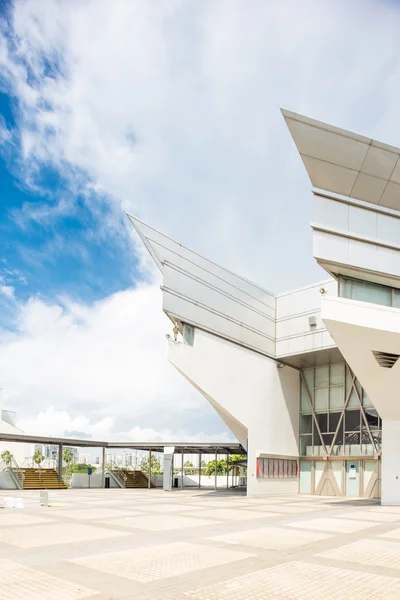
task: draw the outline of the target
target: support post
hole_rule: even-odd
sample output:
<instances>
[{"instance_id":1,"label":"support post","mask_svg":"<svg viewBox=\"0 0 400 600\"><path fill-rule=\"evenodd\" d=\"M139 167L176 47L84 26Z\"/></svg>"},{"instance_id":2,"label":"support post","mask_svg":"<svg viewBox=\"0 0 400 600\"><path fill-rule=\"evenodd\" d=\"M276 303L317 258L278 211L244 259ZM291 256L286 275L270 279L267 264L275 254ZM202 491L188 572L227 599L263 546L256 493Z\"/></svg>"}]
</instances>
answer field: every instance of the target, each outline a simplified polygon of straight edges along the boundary
<instances>
[{"instance_id":1,"label":"support post","mask_svg":"<svg viewBox=\"0 0 400 600\"><path fill-rule=\"evenodd\" d=\"M400 470L398 458L400 450L400 421L394 421L382 420L382 455L381 478L381 505L400 505Z\"/></svg>"},{"instance_id":2,"label":"support post","mask_svg":"<svg viewBox=\"0 0 400 600\"><path fill-rule=\"evenodd\" d=\"M151 466L152 452L150 448L149 453L149 459L148 476L148 489L152 488L151 487Z\"/></svg>"},{"instance_id":3,"label":"support post","mask_svg":"<svg viewBox=\"0 0 400 600\"><path fill-rule=\"evenodd\" d=\"M106 454L106 450L104 446L102 449L102 488L105 488L105 468Z\"/></svg>"},{"instance_id":4,"label":"support post","mask_svg":"<svg viewBox=\"0 0 400 600\"><path fill-rule=\"evenodd\" d=\"M63 445L61 444L59 445L58 454L58 481L61 482L62 480L62 474L63 454Z\"/></svg>"},{"instance_id":5,"label":"support post","mask_svg":"<svg viewBox=\"0 0 400 600\"><path fill-rule=\"evenodd\" d=\"M181 452L181 490L183 490L184 484L183 486L184 470L184 454L182 450Z\"/></svg>"},{"instance_id":6,"label":"support post","mask_svg":"<svg viewBox=\"0 0 400 600\"><path fill-rule=\"evenodd\" d=\"M226 458L226 486L228 490L229 488L229 474L228 463L228 459L229 455L227 453Z\"/></svg>"},{"instance_id":7,"label":"support post","mask_svg":"<svg viewBox=\"0 0 400 600\"><path fill-rule=\"evenodd\" d=\"M171 478L171 488L173 491L174 487L174 474L175 452L174 452L172 456L172 461Z\"/></svg>"},{"instance_id":8,"label":"support post","mask_svg":"<svg viewBox=\"0 0 400 600\"><path fill-rule=\"evenodd\" d=\"M198 486L200 490L201 487L201 456L202 456L200 452L199 457L199 479Z\"/></svg>"},{"instance_id":9,"label":"support post","mask_svg":"<svg viewBox=\"0 0 400 600\"><path fill-rule=\"evenodd\" d=\"M216 491L217 489L217 450L215 447L215 484L214 486Z\"/></svg>"}]
</instances>

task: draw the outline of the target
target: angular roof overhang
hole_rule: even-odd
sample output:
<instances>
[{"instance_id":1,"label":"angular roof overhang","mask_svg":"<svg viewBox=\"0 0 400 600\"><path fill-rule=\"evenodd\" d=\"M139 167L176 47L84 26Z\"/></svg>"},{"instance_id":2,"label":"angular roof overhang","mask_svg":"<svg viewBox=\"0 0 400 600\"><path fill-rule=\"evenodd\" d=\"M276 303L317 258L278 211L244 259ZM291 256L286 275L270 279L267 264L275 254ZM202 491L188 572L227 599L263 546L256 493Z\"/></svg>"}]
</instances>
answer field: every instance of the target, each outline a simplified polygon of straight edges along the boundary
<instances>
[{"instance_id":1,"label":"angular roof overhang","mask_svg":"<svg viewBox=\"0 0 400 600\"><path fill-rule=\"evenodd\" d=\"M305 166L313 187L391 209L400 211L400 149L377 141L286 110L280 109Z\"/></svg>"}]
</instances>

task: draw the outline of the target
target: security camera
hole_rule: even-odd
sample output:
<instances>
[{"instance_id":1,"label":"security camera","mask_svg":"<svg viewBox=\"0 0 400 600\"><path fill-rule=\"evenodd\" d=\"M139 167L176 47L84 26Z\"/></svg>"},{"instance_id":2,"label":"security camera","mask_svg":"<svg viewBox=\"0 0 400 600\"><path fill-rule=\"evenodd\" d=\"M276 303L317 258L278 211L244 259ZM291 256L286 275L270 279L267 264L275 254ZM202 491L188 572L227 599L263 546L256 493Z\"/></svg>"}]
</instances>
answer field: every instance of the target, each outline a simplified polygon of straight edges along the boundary
<instances>
[{"instance_id":1,"label":"security camera","mask_svg":"<svg viewBox=\"0 0 400 600\"><path fill-rule=\"evenodd\" d=\"M165 337L168 339L170 339L170 335L168 334L167 333Z\"/></svg>"},{"instance_id":2,"label":"security camera","mask_svg":"<svg viewBox=\"0 0 400 600\"><path fill-rule=\"evenodd\" d=\"M276 365L278 366L276 367L281 369L285 367L285 365L281 363L279 363Z\"/></svg>"},{"instance_id":3,"label":"security camera","mask_svg":"<svg viewBox=\"0 0 400 600\"><path fill-rule=\"evenodd\" d=\"M321 295L325 295L327 293L325 289L326 288L321 287L323 288L319 288L321 289L319 290Z\"/></svg>"}]
</instances>

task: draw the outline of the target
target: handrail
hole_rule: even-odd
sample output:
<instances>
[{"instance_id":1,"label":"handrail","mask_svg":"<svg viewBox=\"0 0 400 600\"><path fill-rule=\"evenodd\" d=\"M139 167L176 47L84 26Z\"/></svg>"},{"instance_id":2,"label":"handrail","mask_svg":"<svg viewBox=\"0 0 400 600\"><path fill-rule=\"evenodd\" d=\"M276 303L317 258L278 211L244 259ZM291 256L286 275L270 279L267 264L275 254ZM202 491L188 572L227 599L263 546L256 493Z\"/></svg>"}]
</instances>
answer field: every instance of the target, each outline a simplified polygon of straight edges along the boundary
<instances>
[{"instance_id":1,"label":"handrail","mask_svg":"<svg viewBox=\"0 0 400 600\"><path fill-rule=\"evenodd\" d=\"M110 471L119 481L122 485L124 488L126 484L127 477L126 473L124 473L123 469L113 461L109 461L107 465L106 466L106 470Z\"/></svg>"},{"instance_id":2,"label":"handrail","mask_svg":"<svg viewBox=\"0 0 400 600\"><path fill-rule=\"evenodd\" d=\"M24 474L15 459L11 454L7 459L0 459L0 470L6 471L9 470L15 479L19 489L23 489L24 478Z\"/></svg>"},{"instance_id":3,"label":"handrail","mask_svg":"<svg viewBox=\"0 0 400 600\"><path fill-rule=\"evenodd\" d=\"M58 461L55 459L49 458L45 459L39 464L34 461L33 457L26 457L22 464L22 468L34 468L39 470L48 468L57 470L58 466Z\"/></svg>"},{"instance_id":4,"label":"handrail","mask_svg":"<svg viewBox=\"0 0 400 600\"><path fill-rule=\"evenodd\" d=\"M131 461L126 461L126 467L124 467L126 470L139 471L141 470L139 466L137 465L133 465Z\"/></svg>"}]
</instances>

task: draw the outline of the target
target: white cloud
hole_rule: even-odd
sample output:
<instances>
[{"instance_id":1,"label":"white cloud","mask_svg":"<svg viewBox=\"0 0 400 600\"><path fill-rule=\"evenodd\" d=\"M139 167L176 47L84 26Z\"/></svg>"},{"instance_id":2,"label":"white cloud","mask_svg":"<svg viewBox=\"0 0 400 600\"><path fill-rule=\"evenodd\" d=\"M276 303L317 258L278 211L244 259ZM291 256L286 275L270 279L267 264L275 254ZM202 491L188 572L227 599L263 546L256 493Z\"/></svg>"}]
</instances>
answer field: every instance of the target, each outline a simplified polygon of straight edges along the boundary
<instances>
[{"instance_id":1,"label":"white cloud","mask_svg":"<svg viewBox=\"0 0 400 600\"><path fill-rule=\"evenodd\" d=\"M15 291L14 287L6 283L6 279L4 275L0 275L0 296L3 296L5 299L10 300L14 300L15 296L14 297Z\"/></svg>"},{"instance_id":2,"label":"white cloud","mask_svg":"<svg viewBox=\"0 0 400 600\"><path fill-rule=\"evenodd\" d=\"M8 285L0 285L0 295L2 295L9 299L14 299L14 296L15 290L12 286Z\"/></svg>"},{"instance_id":3,"label":"white cloud","mask_svg":"<svg viewBox=\"0 0 400 600\"><path fill-rule=\"evenodd\" d=\"M226 429L203 398L182 378L166 360L164 349L164 337L171 327L170 322L161 311L161 293L158 285L142 285L135 289L120 292L90 307L63 299L51 305L34 298L24 305L18 307L16 332L5 332L0 347L0 386L4 391L4 404L18 412L20 416L20 426L28 432L50 435L62 435L72 431L88 433L93 437L131 439L129 435L133 433L140 439L163 435L174 438L201 433L206 426L208 435L225 436Z\"/></svg>"},{"instance_id":4,"label":"white cloud","mask_svg":"<svg viewBox=\"0 0 400 600\"><path fill-rule=\"evenodd\" d=\"M82 192L99 222L96 234L106 241L111 234L128 246L121 209L127 210L212 259L276 291L304 284L322 276L313 262L308 217L310 196L308 180L279 112L280 105L397 145L399 125L398 100L399 94L400 12L396 3L367 0L316 0L269 2L262 0L207 0L197 3L175 0L156 2L93 0L15 0L12 34L4 28L0 46L0 68L8 89L19 101L20 174L37 190L37 168L42 165L52 165L69 181L72 192ZM35 298L18 307L19 333L6 336L0 349L0 374L8 401L22 413L27 427L82 427L100 435L102 426L114 433L153 431L202 431L202 422L196 423L198 413L218 431L219 425L202 399L165 362L161 339L168 327L155 285L116 294L90 308L63 300L49 305ZM38 221L53 219L71 208L56 195L53 211L40 206L30 214ZM144 251L137 243L132 248L142 259ZM105 201L111 206L106 218L101 208ZM148 263L141 262L144 275L149 278Z\"/></svg>"},{"instance_id":5,"label":"white cloud","mask_svg":"<svg viewBox=\"0 0 400 600\"><path fill-rule=\"evenodd\" d=\"M106 193L116 218L100 225L121 231L120 208L125 208L206 255L277 291L320 277L312 260L311 237L308 225L309 184L279 112L280 105L395 143L399 81L398 67L400 12L395 4L361 0L304 1L300 11L297 0L278 2L227 0L210 0L198 4L175 0L155 2L92 0L77 2L24 0L14 3L14 50L3 46L0 62L11 87L21 103L21 139L27 176L33 180L37 164L50 162L70 179L72 187L86 187L90 205L96 206L96 193ZM271 258L280 256L279 266ZM296 246L296 262L291 247ZM57 64L58 71L48 65Z\"/></svg>"}]
</instances>

